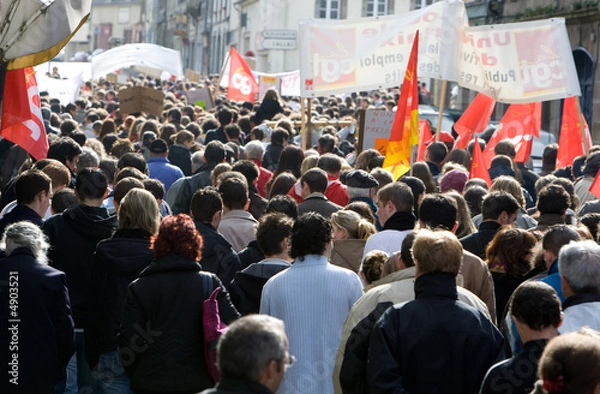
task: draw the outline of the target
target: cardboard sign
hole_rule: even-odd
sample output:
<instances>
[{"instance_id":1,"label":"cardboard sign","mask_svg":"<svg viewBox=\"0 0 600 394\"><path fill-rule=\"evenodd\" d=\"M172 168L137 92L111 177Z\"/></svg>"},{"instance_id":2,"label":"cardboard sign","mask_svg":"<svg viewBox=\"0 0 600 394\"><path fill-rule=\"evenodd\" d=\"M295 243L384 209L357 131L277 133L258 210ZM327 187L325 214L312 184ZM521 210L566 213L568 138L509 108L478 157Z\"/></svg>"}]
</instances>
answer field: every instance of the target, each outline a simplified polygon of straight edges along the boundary
<instances>
[{"instance_id":1,"label":"cardboard sign","mask_svg":"<svg viewBox=\"0 0 600 394\"><path fill-rule=\"evenodd\" d=\"M365 118L364 131L362 145L362 150L373 148L385 152L385 142L389 139L395 116L395 111L369 110L365 110Z\"/></svg>"},{"instance_id":2,"label":"cardboard sign","mask_svg":"<svg viewBox=\"0 0 600 394\"><path fill-rule=\"evenodd\" d=\"M144 66L137 65L133 67L134 71L138 72L151 77L157 79L161 78L162 70L156 68Z\"/></svg>"},{"instance_id":3,"label":"cardboard sign","mask_svg":"<svg viewBox=\"0 0 600 394\"><path fill-rule=\"evenodd\" d=\"M199 82L201 78L201 74L195 71L190 69L186 69L185 72L185 78L193 82Z\"/></svg>"},{"instance_id":4,"label":"cardboard sign","mask_svg":"<svg viewBox=\"0 0 600 394\"><path fill-rule=\"evenodd\" d=\"M116 73L108 73L105 77L106 80L111 83L115 84L119 81L117 79L118 77Z\"/></svg>"},{"instance_id":5,"label":"cardboard sign","mask_svg":"<svg viewBox=\"0 0 600 394\"><path fill-rule=\"evenodd\" d=\"M163 109L164 92L146 87L136 86L134 87L119 90L118 94L121 113L124 114L131 114L143 112L156 115L160 115Z\"/></svg>"},{"instance_id":6,"label":"cardboard sign","mask_svg":"<svg viewBox=\"0 0 600 394\"><path fill-rule=\"evenodd\" d=\"M212 96L208 88L204 87L205 88L192 89L188 90L186 94L188 101L188 103L197 106L204 108L205 110L209 110L213 108L214 104L212 100Z\"/></svg>"}]
</instances>

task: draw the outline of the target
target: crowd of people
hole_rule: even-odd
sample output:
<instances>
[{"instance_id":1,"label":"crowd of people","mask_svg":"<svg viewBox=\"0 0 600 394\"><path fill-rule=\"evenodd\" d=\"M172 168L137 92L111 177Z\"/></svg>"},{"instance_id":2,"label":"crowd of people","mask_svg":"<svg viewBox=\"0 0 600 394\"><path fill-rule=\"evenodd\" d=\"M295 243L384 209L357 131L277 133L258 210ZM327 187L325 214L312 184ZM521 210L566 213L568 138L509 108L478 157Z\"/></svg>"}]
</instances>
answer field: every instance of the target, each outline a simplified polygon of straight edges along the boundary
<instances>
[{"instance_id":1,"label":"crowd of people","mask_svg":"<svg viewBox=\"0 0 600 394\"><path fill-rule=\"evenodd\" d=\"M165 97L162 114L120 114L117 87L106 81L83 90L81 98L68 106L42 95L42 112L50 146L47 157L34 162L20 146L0 139L1 185L0 207L2 323L17 329L2 332L3 393L292 393L501 393L600 394L600 201L588 190L600 167L600 147L596 145L566 168L556 168L557 144L545 147L541 175L515 161L515 147L508 139L497 143L490 170L492 184L469 176L472 147L487 141L475 138L465 150L453 148L452 135L427 146L424 161L413 163L410 172L396 179L383 166L384 157L375 149L360 150L355 126L314 128L305 148L295 121L300 118L298 98L283 99L270 89L260 103L232 102L217 94L215 108L207 110L187 103L185 92L197 84L140 78L132 83L163 89ZM360 107L393 111L399 92L391 90L313 99L314 120L358 120ZM207 314L219 323L218 343L208 340Z\"/></svg>"}]
</instances>

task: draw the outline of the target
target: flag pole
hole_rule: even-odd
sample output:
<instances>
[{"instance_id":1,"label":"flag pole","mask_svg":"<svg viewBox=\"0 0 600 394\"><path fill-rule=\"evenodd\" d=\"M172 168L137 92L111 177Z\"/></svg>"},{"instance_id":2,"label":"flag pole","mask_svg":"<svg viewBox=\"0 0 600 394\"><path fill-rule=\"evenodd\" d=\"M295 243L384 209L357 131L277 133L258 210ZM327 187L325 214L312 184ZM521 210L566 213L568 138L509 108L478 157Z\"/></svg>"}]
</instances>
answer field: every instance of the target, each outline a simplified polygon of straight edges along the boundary
<instances>
[{"instance_id":1,"label":"flag pole","mask_svg":"<svg viewBox=\"0 0 600 394\"><path fill-rule=\"evenodd\" d=\"M223 65L221 69L220 75L218 80L217 84L213 93L213 103L217 101L216 100L217 93L220 88L220 84L222 80L225 69L230 58L230 54L231 50L227 53L227 56Z\"/></svg>"},{"instance_id":2,"label":"flag pole","mask_svg":"<svg viewBox=\"0 0 600 394\"><path fill-rule=\"evenodd\" d=\"M443 80L442 82L440 100L439 110L438 117L438 121L436 129L436 136L435 141L439 143L443 114L443 110L444 110L447 87L448 80Z\"/></svg>"},{"instance_id":3,"label":"flag pole","mask_svg":"<svg viewBox=\"0 0 600 394\"><path fill-rule=\"evenodd\" d=\"M303 136L304 138L303 145L303 149L308 149L311 147L312 141L312 98L308 97L307 100L306 123L306 125Z\"/></svg>"},{"instance_id":4,"label":"flag pole","mask_svg":"<svg viewBox=\"0 0 600 394\"><path fill-rule=\"evenodd\" d=\"M589 152L589 149L588 142L584 127L584 121L579 98L581 96L576 96L576 99L575 99L578 117L578 119L580 127L580 132L582 136L584 150L584 154L587 156Z\"/></svg>"}]
</instances>

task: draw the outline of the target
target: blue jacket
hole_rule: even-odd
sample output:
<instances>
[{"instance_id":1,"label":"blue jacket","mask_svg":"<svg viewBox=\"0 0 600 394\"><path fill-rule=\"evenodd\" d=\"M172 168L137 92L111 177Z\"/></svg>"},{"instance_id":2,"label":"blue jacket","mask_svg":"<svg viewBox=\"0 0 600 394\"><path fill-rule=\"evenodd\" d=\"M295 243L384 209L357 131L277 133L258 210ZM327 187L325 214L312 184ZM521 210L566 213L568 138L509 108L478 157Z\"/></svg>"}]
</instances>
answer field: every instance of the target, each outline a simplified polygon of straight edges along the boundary
<instances>
[{"instance_id":1,"label":"blue jacket","mask_svg":"<svg viewBox=\"0 0 600 394\"><path fill-rule=\"evenodd\" d=\"M562 292L561 282L558 267L558 259L556 259L550 267L548 272L548 276L540 280L551 286L557 293L561 303L564 303L565 298Z\"/></svg>"},{"instance_id":2,"label":"blue jacket","mask_svg":"<svg viewBox=\"0 0 600 394\"><path fill-rule=\"evenodd\" d=\"M157 179L163 183L165 190L165 195L173 183L180 178L184 177L182 170L178 167L170 164L169 160L163 157L152 157L147 162L149 173L151 178Z\"/></svg>"}]
</instances>

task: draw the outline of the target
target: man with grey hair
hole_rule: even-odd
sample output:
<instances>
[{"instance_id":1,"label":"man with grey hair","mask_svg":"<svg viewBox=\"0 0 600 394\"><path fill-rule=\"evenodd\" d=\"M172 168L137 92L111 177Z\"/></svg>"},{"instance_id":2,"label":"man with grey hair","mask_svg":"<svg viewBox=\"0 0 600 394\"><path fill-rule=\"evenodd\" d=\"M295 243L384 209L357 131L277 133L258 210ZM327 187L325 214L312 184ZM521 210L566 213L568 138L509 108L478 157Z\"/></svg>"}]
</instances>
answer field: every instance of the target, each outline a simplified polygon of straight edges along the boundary
<instances>
[{"instance_id":1,"label":"man with grey hair","mask_svg":"<svg viewBox=\"0 0 600 394\"><path fill-rule=\"evenodd\" d=\"M272 177L273 173L267 169L263 167L263 159L265 151L265 148L263 143L257 140L252 140L245 145L244 150L244 154L247 160L253 161L258 167L260 172L257 184L257 188L260 196L266 199L266 186Z\"/></svg>"},{"instance_id":2,"label":"man with grey hair","mask_svg":"<svg viewBox=\"0 0 600 394\"><path fill-rule=\"evenodd\" d=\"M241 318L230 325L227 331L219 340L217 347L217 362L221 377L220 381L214 388L203 391L202 394L232 394L236 393L255 394L275 393L279 387L286 369L294 364L295 358L287 353L288 343L283 321L267 315L250 315Z\"/></svg>"},{"instance_id":3,"label":"man with grey hair","mask_svg":"<svg viewBox=\"0 0 600 394\"><path fill-rule=\"evenodd\" d=\"M563 304L564 314L563 324L558 330L562 334L579 331L582 327L587 326L595 330L600 330L600 245L590 240L573 242L561 249L558 259L558 263L562 289L565 300Z\"/></svg>"},{"instance_id":4,"label":"man with grey hair","mask_svg":"<svg viewBox=\"0 0 600 394\"><path fill-rule=\"evenodd\" d=\"M0 299L4 307L0 309L0 320L4 328L0 334L0 359L5 360L8 374L0 384L0 392L45 393L54 392L55 384L64 387L65 368L72 354L74 338L74 325L71 312L69 295L64 273L48 266L46 254L49 245L41 229L31 222L21 221L8 226L2 238L2 245L6 247L7 257L0 261Z\"/></svg>"}]
</instances>

